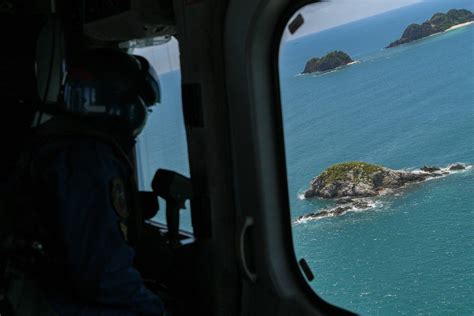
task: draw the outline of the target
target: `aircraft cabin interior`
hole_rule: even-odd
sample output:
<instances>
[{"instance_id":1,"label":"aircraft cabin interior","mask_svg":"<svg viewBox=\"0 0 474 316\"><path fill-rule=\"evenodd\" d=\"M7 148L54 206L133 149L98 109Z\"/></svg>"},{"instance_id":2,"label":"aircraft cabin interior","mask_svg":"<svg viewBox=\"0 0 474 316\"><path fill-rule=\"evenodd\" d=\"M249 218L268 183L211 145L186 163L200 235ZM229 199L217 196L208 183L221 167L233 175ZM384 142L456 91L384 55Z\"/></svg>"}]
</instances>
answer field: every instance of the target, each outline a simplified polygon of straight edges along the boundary
<instances>
[{"instance_id":1,"label":"aircraft cabin interior","mask_svg":"<svg viewBox=\"0 0 474 316\"><path fill-rule=\"evenodd\" d=\"M308 126L296 122L288 104L297 99L315 103L316 97L305 97L303 89L313 89L335 95L372 80L353 82L334 92L318 85L317 79L338 82L337 74L353 73L389 54L387 60L402 55L408 44L401 49L370 46L375 57L364 57L366 52L352 49L354 64L323 76L300 73L306 60L297 62L292 58L308 49L304 41L311 35L297 37L311 22L308 16L335 1L245 0L0 0L2 59L0 63L0 94L3 105L1 172L2 178L8 177L32 129L50 118L48 114L38 115L38 104L53 108L58 103L68 68L68 59L82 48L113 48L146 58L160 80L161 102L151 109L146 126L136 141L132 162L141 199L143 227L148 240L136 246L148 254L136 264L147 286L174 303L173 315L350 315L360 312L350 304L343 305L318 293L332 293L341 283L323 280L318 265L319 237L295 237L295 229L305 232L305 226L293 212L310 193L302 191L316 174L310 172L297 181L288 180L293 171L288 162L312 159L316 171L320 166L317 159L304 152L303 145L292 145L289 133L299 128L308 131L298 144L321 144L314 137L329 138L339 133L351 136L344 124L359 120L364 109L347 110L348 117L335 132L310 134L309 130L317 127L320 118L331 117L336 121L339 114L331 114L328 109L337 106L328 101L317 114L311 114L311 109L292 109L301 114L301 122L316 117ZM331 258L322 255L326 269L336 276L340 271L347 282L354 281L340 262L331 266ZM363 212L345 213L348 208L343 208L326 219L336 225L337 218L362 216ZM391 296L370 299L371 289L358 289L357 300L392 300ZM354 159L347 154L351 144L336 150L348 160L371 159L362 152ZM390 36L395 40L404 30L398 30L372 38L377 45ZM326 36L319 36L328 43L350 41L349 35ZM320 208L330 212L325 200L304 205L304 211ZM315 259L296 249L295 238L314 251ZM385 115L381 112L360 125L384 127L376 121ZM329 13L320 20L330 26L340 15ZM374 151L374 161L384 163L383 156L391 149ZM360 144L371 144L373 132L361 136ZM352 294L347 289L333 296L349 300ZM353 34L365 34L366 29L354 22ZM472 31L471 26L451 32L452 41L457 33ZM425 11L420 4L416 17L421 21ZM358 229L370 224L357 217ZM291 52L281 44L293 39ZM362 200L363 206L354 209L368 208L372 201ZM377 249L373 237L366 248ZM383 14L376 17L370 23L381 23ZM287 82L294 84L294 94L285 86ZM326 142L318 154L330 149ZM470 169L467 164L449 168ZM363 8L352 12L363 17ZM333 237L331 247L341 246ZM436 179L420 186L436 185ZM385 78L372 84L383 86ZM164 238L167 247L158 245ZM383 285L384 278L373 281ZM326 162L339 162L329 157Z\"/></svg>"}]
</instances>

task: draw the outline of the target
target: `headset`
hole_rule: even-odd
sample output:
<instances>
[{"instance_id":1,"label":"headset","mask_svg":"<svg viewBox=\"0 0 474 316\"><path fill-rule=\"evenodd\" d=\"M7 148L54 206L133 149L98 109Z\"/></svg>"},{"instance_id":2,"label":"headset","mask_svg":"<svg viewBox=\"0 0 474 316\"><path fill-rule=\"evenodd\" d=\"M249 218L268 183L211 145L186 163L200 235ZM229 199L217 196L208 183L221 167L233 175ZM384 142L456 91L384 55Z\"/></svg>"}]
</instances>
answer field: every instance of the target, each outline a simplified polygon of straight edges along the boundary
<instances>
[{"instance_id":1,"label":"headset","mask_svg":"<svg viewBox=\"0 0 474 316\"><path fill-rule=\"evenodd\" d=\"M89 48L74 46L74 52L65 41L65 29L58 14L52 6L52 10L43 26L36 43L35 69L38 95L37 110L33 126L39 126L53 115L60 114L80 117L109 123L121 130L129 132L133 136L137 136L143 128L147 118L148 108L161 101L160 86L158 76L146 59L140 56L130 55L116 48ZM82 41L83 34L76 33L75 41Z\"/></svg>"},{"instance_id":2,"label":"headset","mask_svg":"<svg viewBox=\"0 0 474 316\"><path fill-rule=\"evenodd\" d=\"M113 130L127 133L134 137L140 133L146 123L148 108L160 102L160 88L157 74L144 57L131 55L114 48L95 48L97 49L86 50L73 61L70 61L66 76L65 83L61 92L62 101L55 103L60 112L107 124Z\"/></svg>"}]
</instances>

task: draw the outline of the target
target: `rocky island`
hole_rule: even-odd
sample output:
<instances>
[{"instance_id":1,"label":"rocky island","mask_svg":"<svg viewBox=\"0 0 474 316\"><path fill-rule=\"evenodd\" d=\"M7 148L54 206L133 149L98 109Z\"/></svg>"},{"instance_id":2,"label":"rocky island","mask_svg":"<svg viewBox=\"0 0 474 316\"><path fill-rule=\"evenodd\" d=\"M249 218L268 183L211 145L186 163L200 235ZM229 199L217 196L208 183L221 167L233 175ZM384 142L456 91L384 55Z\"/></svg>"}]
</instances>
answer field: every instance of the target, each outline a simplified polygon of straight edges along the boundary
<instances>
[{"instance_id":1,"label":"rocky island","mask_svg":"<svg viewBox=\"0 0 474 316\"><path fill-rule=\"evenodd\" d=\"M437 13L432 16L432 18L420 24L410 24L405 30L401 38L389 44L386 48L390 48L417 40L437 33L443 32L462 24L474 21L474 14L470 11L465 9L455 10L457 9L452 9L445 13Z\"/></svg>"},{"instance_id":2,"label":"rocky island","mask_svg":"<svg viewBox=\"0 0 474 316\"><path fill-rule=\"evenodd\" d=\"M308 61L305 66L303 73L304 74L319 72L319 73L324 72L330 71L343 66L354 62L349 55L344 52L340 51L333 51L324 56L320 58L313 58Z\"/></svg>"},{"instance_id":3,"label":"rocky island","mask_svg":"<svg viewBox=\"0 0 474 316\"><path fill-rule=\"evenodd\" d=\"M421 182L430 179L443 176L457 171L466 170L468 166L460 163L452 164L445 168L434 166L425 166L415 171L394 170L385 167L364 162L347 162L334 165L328 168L310 182L310 186L303 194L305 199L316 198L335 200L336 206L322 211L301 216L297 220L315 219L323 217L341 215L350 210L356 209L360 210L372 208L375 202L369 198L372 198L402 188L409 184Z\"/></svg>"}]
</instances>

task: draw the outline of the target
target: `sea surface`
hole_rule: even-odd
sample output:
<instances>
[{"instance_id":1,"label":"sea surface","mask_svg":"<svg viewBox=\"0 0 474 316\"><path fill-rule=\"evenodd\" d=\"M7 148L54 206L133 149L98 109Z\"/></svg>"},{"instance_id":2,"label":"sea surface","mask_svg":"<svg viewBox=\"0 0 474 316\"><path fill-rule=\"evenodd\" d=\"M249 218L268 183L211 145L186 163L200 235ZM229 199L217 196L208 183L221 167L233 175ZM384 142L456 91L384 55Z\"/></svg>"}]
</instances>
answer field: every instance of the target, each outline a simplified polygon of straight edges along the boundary
<instances>
[{"instance_id":1,"label":"sea surface","mask_svg":"<svg viewBox=\"0 0 474 316\"><path fill-rule=\"evenodd\" d=\"M312 179L334 163L349 161L363 161L397 169L414 170L425 165L445 166L458 162L474 165L474 24L392 49L382 49L400 36L405 27L414 22L421 23L437 12L445 12L452 8L474 10L474 2L462 0L420 2L421 3L283 43L280 50L280 74L291 218L320 210L331 205L328 201L304 200L300 196ZM376 199L375 207L364 211L350 212L342 216L293 223L294 246L298 257L304 257L316 276L310 285L324 300L364 315L474 315L474 173L472 169L409 187L393 195L387 195ZM343 50L359 63L322 75L300 75L308 58L322 56L333 50Z\"/></svg>"},{"instance_id":2,"label":"sea surface","mask_svg":"<svg viewBox=\"0 0 474 316\"><path fill-rule=\"evenodd\" d=\"M280 52L280 71L287 167L292 218L319 210L329 205L325 201L299 199L299 195L308 185L312 178L334 163L358 160L379 164L396 169L415 169L425 165L445 166L457 162L474 165L474 25L387 50L381 49L400 36L407 25L414 22L421 23L437 12L446 12L453 7L474 10L474 0L435 0L428 1L283 43ZM474 315L474 168L413 186L394 194L380 198L372 209L319 220L292 224L295 250L299 258L304 257L316 276L310 285L320 296L329 302L364 315ZM148 190L155 171L159 168L171 169L189 176L187 149L181 106L180 73L175 71L160 75L163 101L153 111L146 129L140 138L137 154L141 169L139 180L142 189ZM307 60L336 49L345 51L360 63L323 75L300 75ZM192 231L188 211L182 211L183 228ZM164 221L164 202L160 201L162 209L156 220Z\"/></svg>"}]
</instances>

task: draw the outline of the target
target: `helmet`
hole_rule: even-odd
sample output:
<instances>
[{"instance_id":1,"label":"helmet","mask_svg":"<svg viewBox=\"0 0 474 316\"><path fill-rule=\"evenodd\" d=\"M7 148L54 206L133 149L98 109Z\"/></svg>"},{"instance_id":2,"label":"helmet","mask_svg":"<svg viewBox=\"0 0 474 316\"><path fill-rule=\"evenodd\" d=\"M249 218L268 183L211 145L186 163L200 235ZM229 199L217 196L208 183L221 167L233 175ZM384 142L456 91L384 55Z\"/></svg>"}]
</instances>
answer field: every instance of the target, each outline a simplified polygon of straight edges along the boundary
<instances>
[{"instance_id":1,"label":"helmet","mask_svg":"<svg viewBox=\"0 0 474 316\"><path fill-rule=\"evenodd\" d=\"M134 137L140 133L146 122L149 107L160 101L160 89L157 75L146 59L140 56L130 55L119 50L102 48L84 52L68 66L63 92L63 100L60 111L80 116L106 124L114 130L125 132Z\"/></svg>"}]
</instances>

